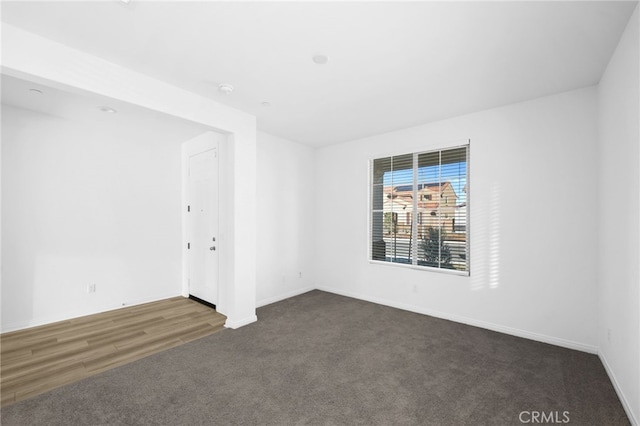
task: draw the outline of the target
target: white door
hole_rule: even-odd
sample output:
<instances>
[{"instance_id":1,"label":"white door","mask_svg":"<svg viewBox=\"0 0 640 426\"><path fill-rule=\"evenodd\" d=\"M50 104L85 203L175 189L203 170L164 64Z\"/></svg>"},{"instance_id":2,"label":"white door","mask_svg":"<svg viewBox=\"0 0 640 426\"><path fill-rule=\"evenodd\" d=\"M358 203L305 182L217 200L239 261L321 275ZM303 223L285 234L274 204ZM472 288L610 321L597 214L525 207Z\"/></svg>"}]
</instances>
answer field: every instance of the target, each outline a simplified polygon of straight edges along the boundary
<instances>
[{"instance_id":1,"label":"white door","mask_svg":"<svg viewBox=\"0 0 640 426\"><path fill-rule=\"evenodd\" d=\"M215 148L190 156L188 160L188 206L187 221L189 244L188 252L189 294L212 304L217 304L218 298L219 263L218 230L219 213L218 198L218 149Z\"/></svg>"}]
</instances>

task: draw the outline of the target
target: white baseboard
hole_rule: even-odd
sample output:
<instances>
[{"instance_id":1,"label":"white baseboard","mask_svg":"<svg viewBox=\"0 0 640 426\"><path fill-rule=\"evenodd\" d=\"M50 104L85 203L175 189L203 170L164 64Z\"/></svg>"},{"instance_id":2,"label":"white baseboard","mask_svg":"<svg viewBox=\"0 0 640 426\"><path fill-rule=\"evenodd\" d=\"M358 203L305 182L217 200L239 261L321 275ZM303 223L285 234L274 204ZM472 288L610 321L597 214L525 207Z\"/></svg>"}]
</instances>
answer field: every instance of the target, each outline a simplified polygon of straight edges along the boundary
<instances>
[{"instance_id":1,"label":"white baseboard","mask_svg":"<svg viewBox=\"0 0 640 426\"><path fill-rule=\"evenodd\" d=\"M302 289L298 289L287 293L257 301L257 308L262 307L274 303L309 292L315 289L315 287L307 287Z\"/></svg>"},{"instance_id":2,"label":"white baseboard","mask_svg":"<svg viewBox=\"0 0 640 426\"><path fill-rule=\"evenodd\" d=\"M95 307L89 310L76 310L59 314L39 317L7 324L2 324L1 333L11 332L67 320L106 312L132 306L144 304L179 296L180 294L171 293L169 294L151 297L152 298L139 299L122 303L108 303L101 306Z\"/></svg>"},{"instance_id":3,"label":"white baseboard","mask_svg":"<svg viewBox=\"0 0 640 426\"><path fill-rule=\"evenodd\" d=\"M632 411L628 401L621 389L619 385L615 375L609 365L604 354L599 351L598 355L604 367L606 372L610 379L613 385L617 395L623 407L632 426L639 426L640 424Z\"/></svg>"},{"instance_id":4,"label":"white baseboard","mask_svg":"<svg viewBox=\"0 0 640 426\"><path fill-rule=\"evenodd\" d=\"M486 329L502 333L558 346L594 354L598 354L598 348L594 346L559 338L531 332L501 325L437 311L375 297L371 297L327 287L318 287L319 290L367 301L408 311L431 316L452 321Z\"/></svg>"},{"instance_id":5,"label":"white baseboard","mask_svg":"<svg viewBox=\"0 0 640 426\"><path fill-rule=\"evenodd\" d=\"M238 320L232 320L228 318L227 319L224 326L227 328L236 329L255 322L257 321L257 316L255 315L251 315L251 316Z\"/></svg>"}]
</instances>

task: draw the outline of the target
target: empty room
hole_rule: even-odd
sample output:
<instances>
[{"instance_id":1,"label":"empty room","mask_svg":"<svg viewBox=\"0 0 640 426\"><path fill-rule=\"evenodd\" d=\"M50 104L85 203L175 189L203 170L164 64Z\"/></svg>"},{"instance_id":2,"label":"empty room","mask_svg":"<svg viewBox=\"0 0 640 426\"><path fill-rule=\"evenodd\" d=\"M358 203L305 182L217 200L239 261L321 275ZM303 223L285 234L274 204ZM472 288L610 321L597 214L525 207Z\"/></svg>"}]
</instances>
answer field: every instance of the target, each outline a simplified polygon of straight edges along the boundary
<instances>
[{"instance_id":1,"label":"empty room","mask_svg":"<svg viewBox=\"0 0 640 426\"><path fill-rule=\"evenodd\" d=\"M308 425L508 425L529 424L640 425L640 19L637 1L353 1L1 1L1 218L0 413L2 425Z\"/></svg>"}]
</instances>

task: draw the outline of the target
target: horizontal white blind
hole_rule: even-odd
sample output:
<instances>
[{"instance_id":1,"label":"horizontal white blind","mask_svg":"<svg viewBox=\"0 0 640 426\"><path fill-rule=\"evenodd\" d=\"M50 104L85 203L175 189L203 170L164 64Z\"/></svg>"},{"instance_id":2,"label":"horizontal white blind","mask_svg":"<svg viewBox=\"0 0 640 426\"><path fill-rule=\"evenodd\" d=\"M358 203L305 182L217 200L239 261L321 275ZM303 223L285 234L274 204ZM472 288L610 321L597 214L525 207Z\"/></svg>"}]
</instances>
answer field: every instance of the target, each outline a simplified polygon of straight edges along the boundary
<instances>
[{"instance_id":1,"label":"horizontal white blind","mask_svg":"<svg viewBox=\"0 0 640 426\"><path fill-rule=\"evenodd\" d=\"M455 148L380 158L371 161L370 252L370 260L469 272L468 224L469 220L468 197L468 145Z\"/></svg>"}]
</instances>

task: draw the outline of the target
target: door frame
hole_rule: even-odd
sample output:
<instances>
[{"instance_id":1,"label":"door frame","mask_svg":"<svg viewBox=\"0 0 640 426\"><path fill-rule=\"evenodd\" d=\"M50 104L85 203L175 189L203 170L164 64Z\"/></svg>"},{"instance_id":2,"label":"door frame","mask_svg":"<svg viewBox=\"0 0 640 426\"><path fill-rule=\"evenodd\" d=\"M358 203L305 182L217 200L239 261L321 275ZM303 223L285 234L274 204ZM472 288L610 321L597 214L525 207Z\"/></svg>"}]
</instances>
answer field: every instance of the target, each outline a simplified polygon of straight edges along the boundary
<instances>
[{"instance_id":1,"label":"door frame","mask_svg":"<svg viewBox=\"0 0 640 426\"><path fill-rule=\"evenodd\" d=\"M181 148L182 192L182 200L181 204L182 218L182 297L189 297L189 262L188 258L189 252L187 246L189 239L188 218L189 174L189 157L213 149L217 149L218 155L218 228L218 233L217 243L219 260L218 281L218 302L215 307L217 311L226 315L227 309L227 290L224 283L228 282L226 278L228 274L225 259L228 255L228 250L225 250L227 222L228 201L227 180L227 166L225 161L227 154L227 135L212 131L206 132L182 143Z\"/></svg>"}]
</instances>

